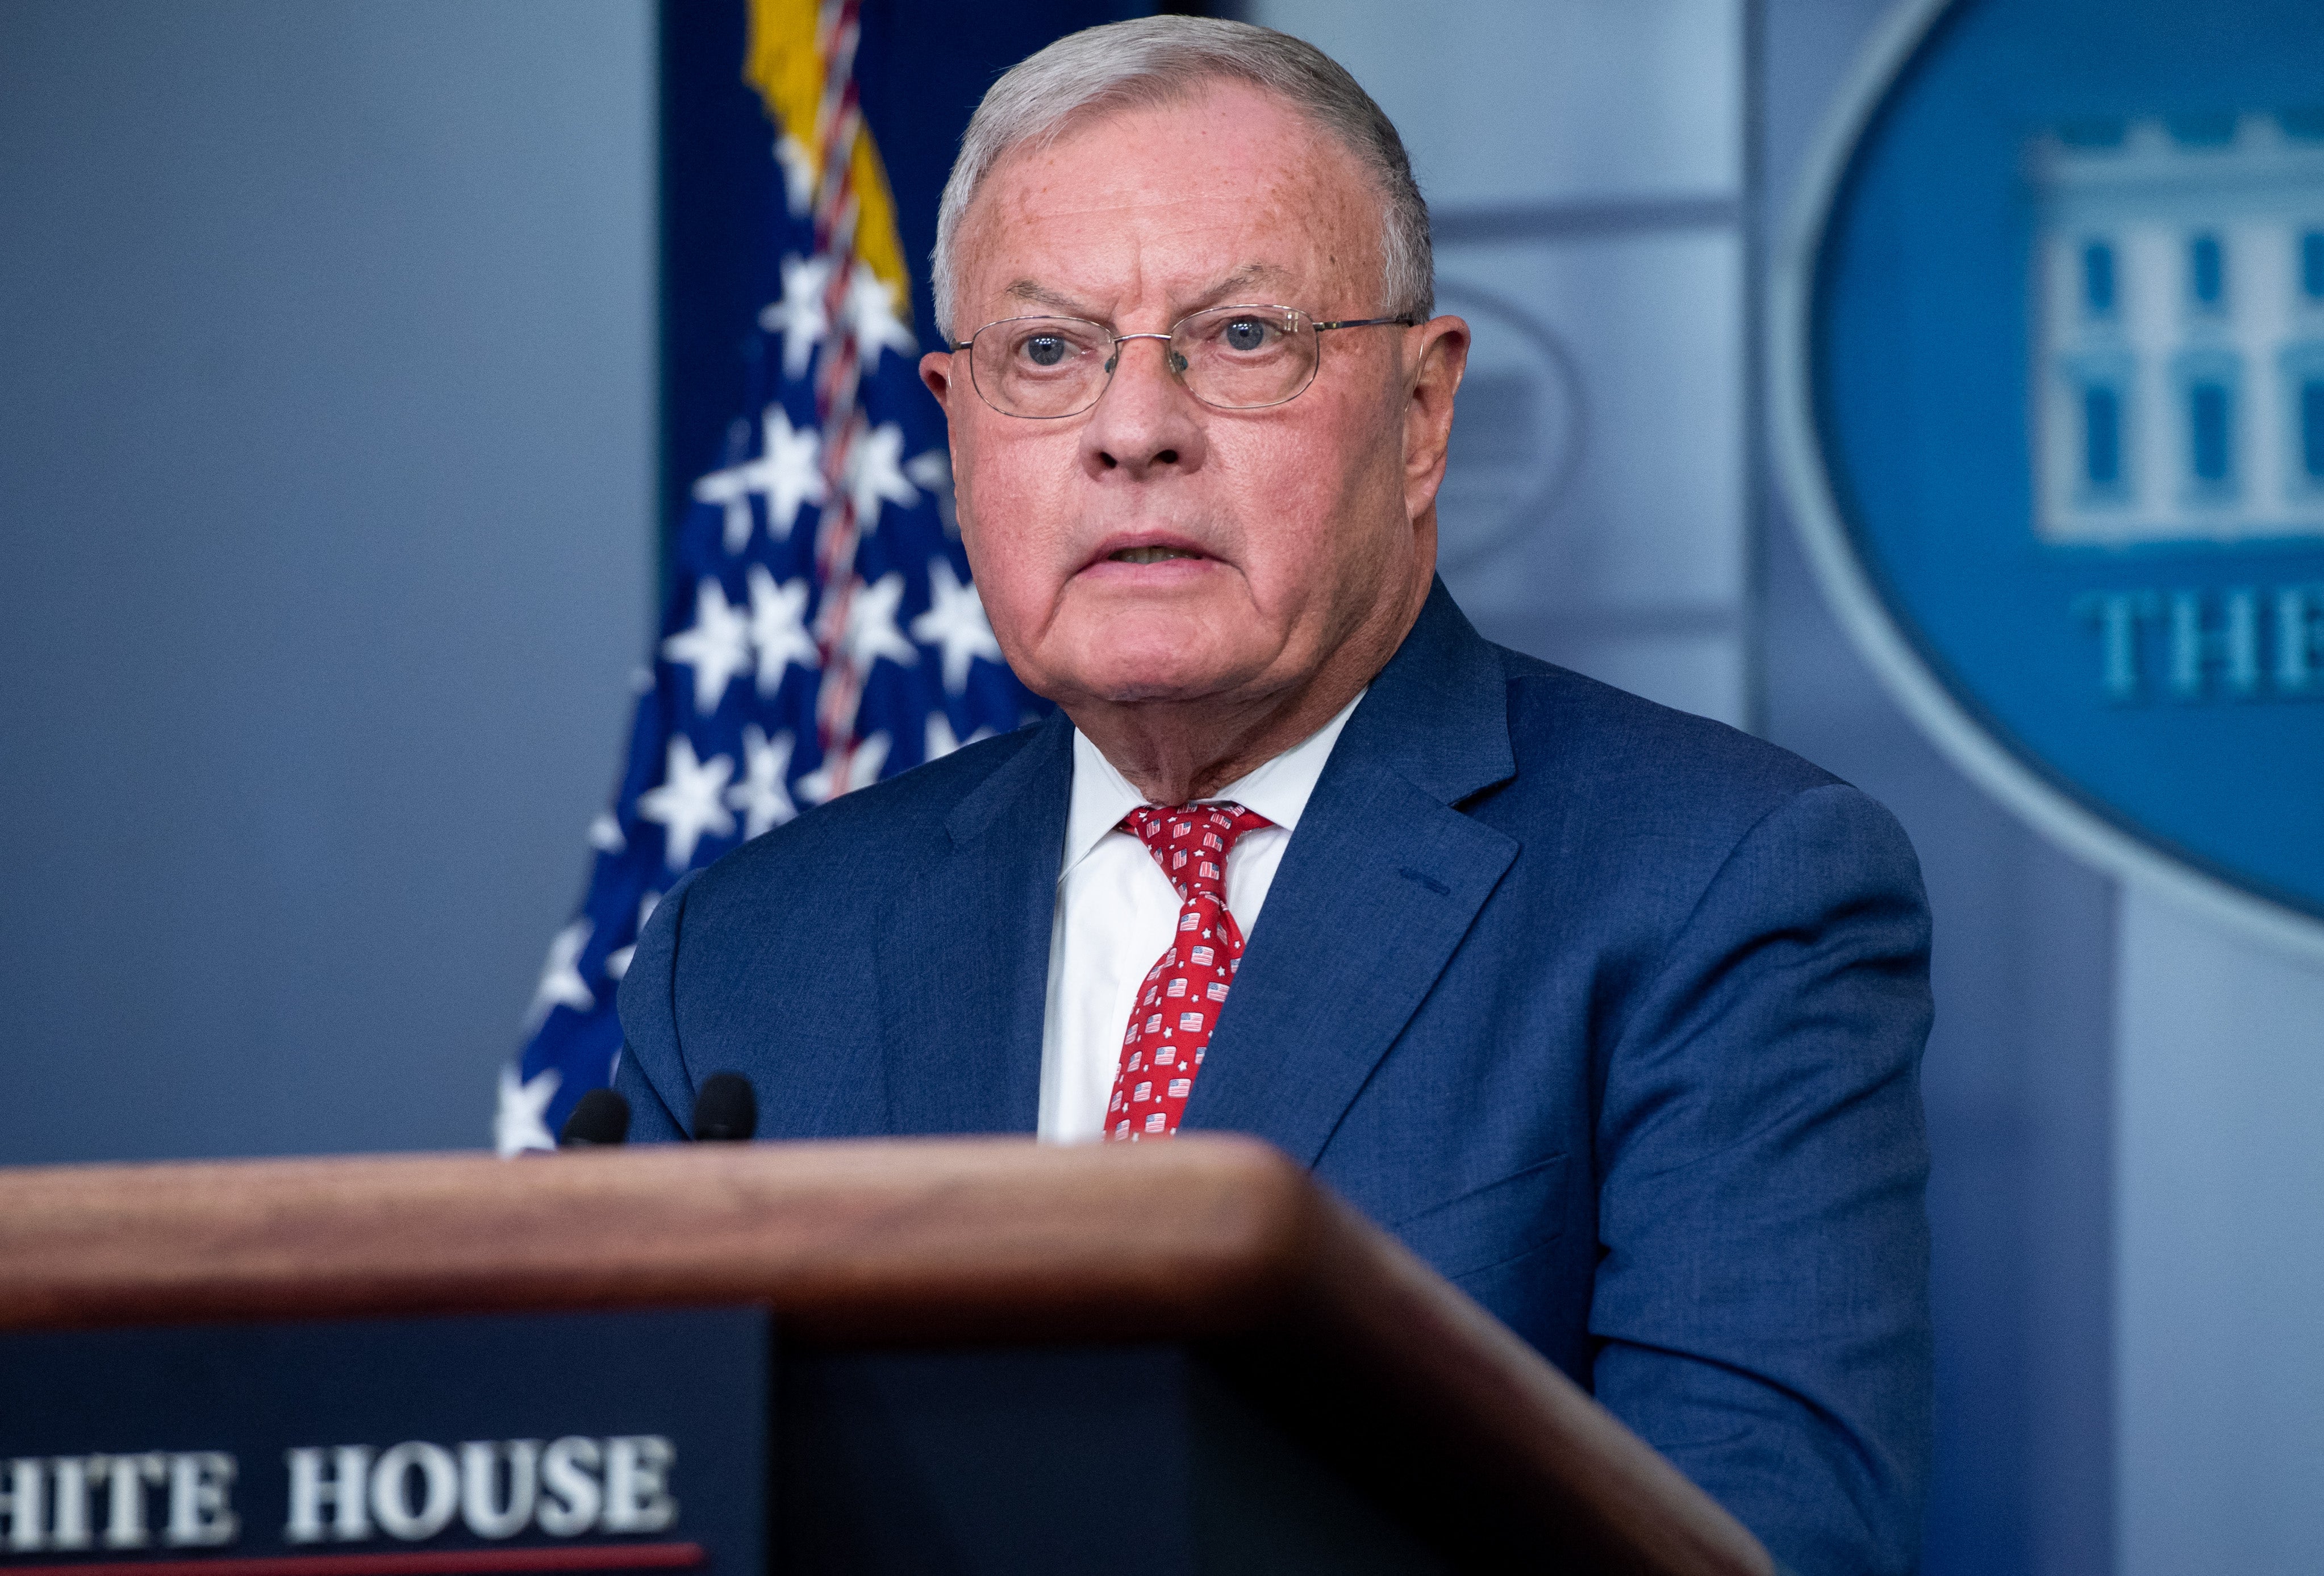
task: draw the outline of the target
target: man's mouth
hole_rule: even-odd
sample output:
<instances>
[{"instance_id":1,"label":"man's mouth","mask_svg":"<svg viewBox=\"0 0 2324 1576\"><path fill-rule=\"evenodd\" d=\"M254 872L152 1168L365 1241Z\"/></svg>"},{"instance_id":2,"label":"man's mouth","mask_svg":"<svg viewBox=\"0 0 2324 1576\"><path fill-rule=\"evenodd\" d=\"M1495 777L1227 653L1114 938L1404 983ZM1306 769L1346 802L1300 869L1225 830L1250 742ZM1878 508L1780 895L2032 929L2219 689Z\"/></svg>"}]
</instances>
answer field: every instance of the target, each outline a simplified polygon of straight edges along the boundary
<instances>
[{"instance_id":1,"label":"man's mouth","mask_svg":"<svg viewBox=\"0 0 2324 1576\"><path fill-rule=\"evenodd\" d=\"M1108 555L1108 561L1137 565L1148 565L1172 559L1193 558L1203 556L1191 550L1162 546L1147 546L1125 548Z\"/></svg>"}]
</instances>

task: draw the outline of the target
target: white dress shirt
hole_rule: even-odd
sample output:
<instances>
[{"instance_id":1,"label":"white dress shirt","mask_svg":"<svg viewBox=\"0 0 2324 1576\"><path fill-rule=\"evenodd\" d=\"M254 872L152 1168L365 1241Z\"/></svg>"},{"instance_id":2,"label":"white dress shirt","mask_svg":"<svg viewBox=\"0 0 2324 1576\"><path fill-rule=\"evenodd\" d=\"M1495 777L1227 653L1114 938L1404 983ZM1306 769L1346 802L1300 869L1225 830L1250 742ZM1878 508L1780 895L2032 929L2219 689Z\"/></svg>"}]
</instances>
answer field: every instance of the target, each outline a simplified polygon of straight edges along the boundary
<instances>
[{"instance_id":1,"label":"white dress shirt","mask_svg":"<svg viewBox=\"0 0 2324 1576\"><path fill-rule=\"evenodd\" d=\"M1078 730L1074 732L1071 802L1054 917L1047 979L1038 1131L1044 1140L1067 1142L1100 1139L1136 990L1174 937L1182 899L1143 843L1118 825L1129 812L1148 802ZM1274 824L1245 834L1230 852L1225 875L1227 905L1247 941L1250 936L1286 847L1360 694L1314 734L1207 798L1237 802Z\"/></svg>"}]
</instances>

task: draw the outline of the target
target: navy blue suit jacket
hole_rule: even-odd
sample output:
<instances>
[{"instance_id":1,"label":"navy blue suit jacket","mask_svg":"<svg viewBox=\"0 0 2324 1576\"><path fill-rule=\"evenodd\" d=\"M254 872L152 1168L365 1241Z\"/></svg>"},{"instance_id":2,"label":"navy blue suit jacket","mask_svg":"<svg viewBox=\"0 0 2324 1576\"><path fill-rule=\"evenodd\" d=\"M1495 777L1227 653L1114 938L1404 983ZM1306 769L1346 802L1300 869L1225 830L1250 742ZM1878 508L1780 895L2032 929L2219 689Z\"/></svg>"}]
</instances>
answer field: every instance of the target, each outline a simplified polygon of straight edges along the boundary
<instances>
[{"instance_id":1,"label":"navy blue suit jacket","mask_svg":"<svg viewBox=\"0 0 2324 1576\"><path fill-rule=\"evenodd\" d=\"M1183 1122L1259 1135L1285 1149L1520 1333L1729 1507L1803 1576L1912 1568L1929 1451L1930 1362L1919 1059L1930 1020L1927 913L1914 856L1895 820L1865 796L1794 757L1727 727L1661 707L1481 640L1441 585L1339 738L1272 885ZM1071 726L1059 715L849 796L756 839L671 890L650 918L619 993L627 1045L618 1075L641 1138L678 1137L700 1078L730 1068L752 1079L770 1138L1029 1131L1036 1120L1047 956L1070 789Z\"/></svg>"}]
</instances>

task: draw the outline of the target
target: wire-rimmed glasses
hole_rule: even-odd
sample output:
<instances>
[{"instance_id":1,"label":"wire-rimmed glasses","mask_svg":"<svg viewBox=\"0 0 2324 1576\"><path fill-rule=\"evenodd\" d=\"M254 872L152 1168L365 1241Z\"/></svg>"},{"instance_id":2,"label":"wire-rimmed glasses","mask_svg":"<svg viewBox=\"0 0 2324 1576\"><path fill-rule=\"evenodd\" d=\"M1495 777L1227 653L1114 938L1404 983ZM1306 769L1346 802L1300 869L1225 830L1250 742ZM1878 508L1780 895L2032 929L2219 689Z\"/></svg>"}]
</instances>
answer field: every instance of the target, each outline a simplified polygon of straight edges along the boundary
<instances>
[{"instance_id":1,"label":"wire-rimmed glasses","mask_svg":"<svg viewBox=\"0 0 2324 1576\"><path fill-rule=\"evenodd\" d=\"M1167 333L1119 335L1094 320L1036 315L998 320L981 327L964 345L973 384L983 401L1003 414L1035 419L1062 419L1087 411L1102 397L1128 340L1165 340L1165 365L1194 398L1216 409L1233 410L1261 409L1294 400L1313 382L1320 362L1320 334L1335 329L1416 323L1411 315L1318 322L1297 309L1271 305L1233 305L1210 309L1184 318Z\"/></svg>"}]
</instances>

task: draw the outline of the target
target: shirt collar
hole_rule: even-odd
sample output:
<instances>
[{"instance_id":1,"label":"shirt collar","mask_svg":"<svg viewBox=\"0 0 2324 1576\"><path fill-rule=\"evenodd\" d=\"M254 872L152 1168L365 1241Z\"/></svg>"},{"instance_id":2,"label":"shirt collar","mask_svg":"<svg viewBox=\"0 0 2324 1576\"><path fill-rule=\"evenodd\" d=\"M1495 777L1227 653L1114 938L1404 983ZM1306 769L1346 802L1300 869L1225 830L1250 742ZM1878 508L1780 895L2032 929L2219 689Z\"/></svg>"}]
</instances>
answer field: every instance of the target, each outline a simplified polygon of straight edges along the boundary
<instances>
[{"instance_id":1,"label":"shirt collar","mask_svg":"<svg viewBox=\"0 0 2324 1576\"><path fill-rule=\"evenodd\" d=\"M1237 802L1287 831L1295 829L1342 730L1364 694L1360 692L1306 739L1208 797ZM1148 801L1077 728L1074 732L1072 790L1061 874L1070 871L1131 812Z\"/></svg>"}]
</instances>

